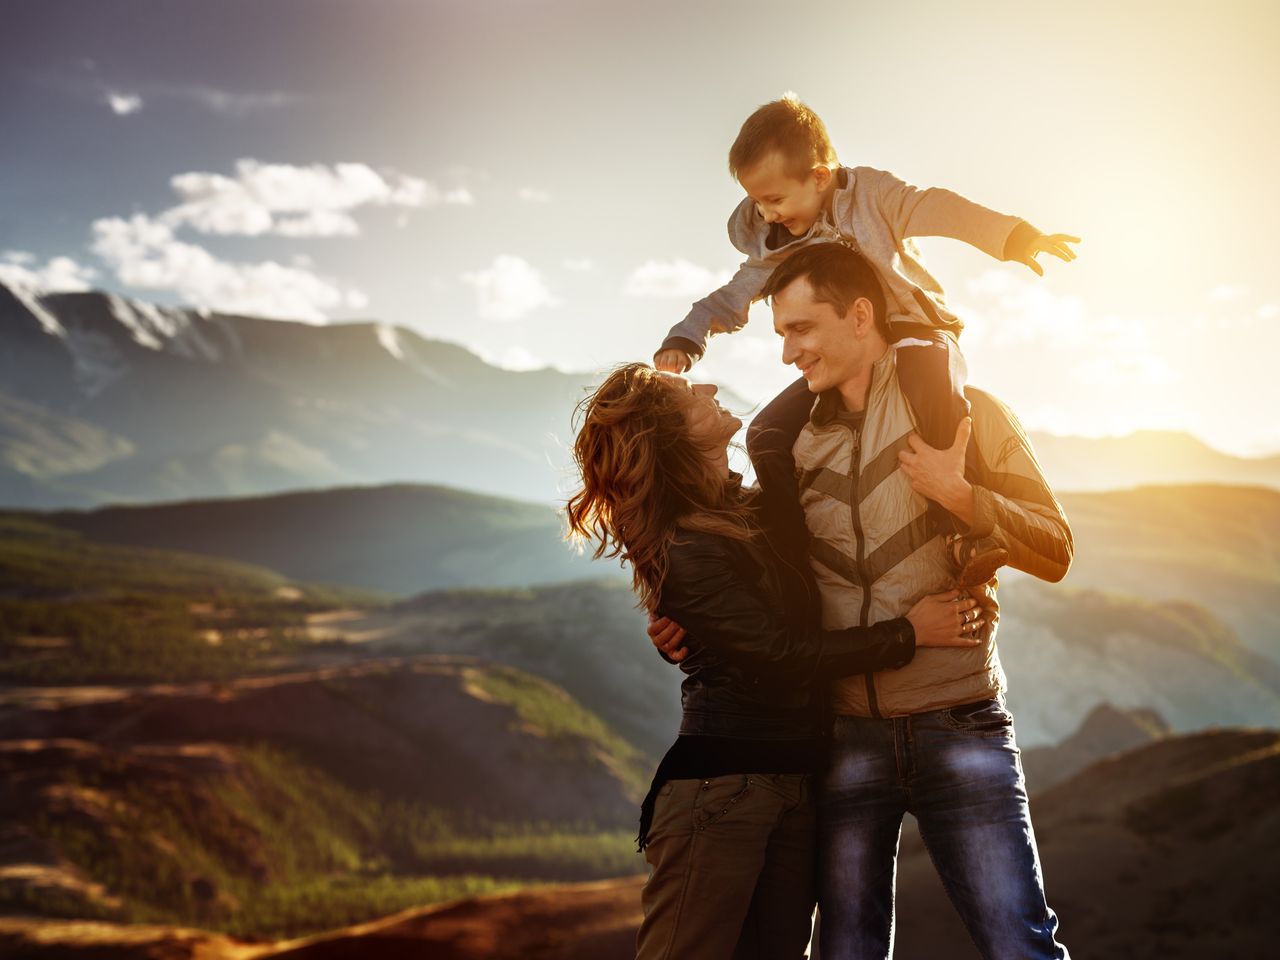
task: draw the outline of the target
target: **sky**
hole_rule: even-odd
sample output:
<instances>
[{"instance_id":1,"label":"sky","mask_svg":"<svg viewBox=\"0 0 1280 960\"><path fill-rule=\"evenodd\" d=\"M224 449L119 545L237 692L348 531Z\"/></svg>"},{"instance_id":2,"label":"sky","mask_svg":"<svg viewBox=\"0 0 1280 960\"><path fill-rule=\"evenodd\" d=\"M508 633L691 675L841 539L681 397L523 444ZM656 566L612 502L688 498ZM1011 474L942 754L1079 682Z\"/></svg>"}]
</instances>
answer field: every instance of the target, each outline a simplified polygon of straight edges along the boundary
<instances>
[{"instance_id":1,"label":"sky","mask_svg":"<svg viewBox=\"0 0 1280 960\"><path fill-rule=\"evenodd\" d=\"M54 290L98 288L151 301L317 322L373 318L464 345L500 366L591 371L652 354L669 328L737 265L724 225L742 192L726 171L727 151L743 119L758 105L793 90L824 118L843 164L884 168L919 186L944 186L1047 231L1082 236L1074 264L1047 261L1044 279L951 240L923 240L927 261L962 317L971 382L1003 397L1030 429L1099 436L1147 428L1186 430L1227 451L1254 455L1279 451L1280 273L1274 267L1279 205L1280 3L1267 2L885 3L815 0L799 10L753 0L709 3L501 0L478 3L393 0L268 0L183 3L134 0L4 0L0 47L0 280ZM726 384L749 403L762 402L792 379L763 303L742 332L716 338L692 376Z\"/></svg>"}]
</instances>

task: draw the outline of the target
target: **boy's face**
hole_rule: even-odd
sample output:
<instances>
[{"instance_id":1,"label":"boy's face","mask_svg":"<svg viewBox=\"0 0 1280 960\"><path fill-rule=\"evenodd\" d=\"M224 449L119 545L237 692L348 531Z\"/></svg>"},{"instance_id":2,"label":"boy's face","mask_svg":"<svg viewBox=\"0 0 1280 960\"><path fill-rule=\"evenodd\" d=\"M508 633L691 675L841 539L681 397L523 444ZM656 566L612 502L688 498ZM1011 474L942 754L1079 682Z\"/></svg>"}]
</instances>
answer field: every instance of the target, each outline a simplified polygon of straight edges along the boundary
<instances>
[{"instance_id":1,"label":"boy's face","mask_svg":"<svg viewBox=\"0 0 1280 960\"><path fill-rule=\"evenodd\" d=\"M750 198L754 201L761 216L769 223L780 223L793 236L800 236L807 232L820 216L826 201L832 179L832 172L825 166L814 167L804 179L797 179L789 172L783 155L776 151L767 155L755 165L740 172L739 181Z\"/></svg>"}]
</instances>

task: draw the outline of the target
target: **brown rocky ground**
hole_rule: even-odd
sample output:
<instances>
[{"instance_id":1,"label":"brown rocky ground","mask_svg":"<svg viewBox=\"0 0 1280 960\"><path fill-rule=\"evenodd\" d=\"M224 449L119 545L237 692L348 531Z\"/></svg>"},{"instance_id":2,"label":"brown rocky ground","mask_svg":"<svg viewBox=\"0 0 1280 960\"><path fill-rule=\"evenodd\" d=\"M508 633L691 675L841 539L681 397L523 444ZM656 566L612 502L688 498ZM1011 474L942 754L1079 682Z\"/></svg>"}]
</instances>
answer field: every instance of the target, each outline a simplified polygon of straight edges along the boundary
<instances>
[{"instance_id":1,"label":"brown rocky ground","mask_svg":"<svg viewBox=\"0 0 1280 960\"><path fill-rule=\"evenodd\" d=\"M1033 807L1050 899L1062 920L1062 939L1077 956L1251 960L1271 954L1270 912L1280 873L1274 853L1280 840L1280 732L1224 730L1168 738L1101 762L1034 798ZM214 960L392 958L583 960L619 960L631 956L641 877L597 883L541 888L410 911L367 924L297 941L256 945L189 931L13 919L0 921L0 951L7 957L58 958L103 957ZM918 839L904 839L899 882L897 960L973 957L977 955L948 904Z\"/></svg>"}]
</instances>

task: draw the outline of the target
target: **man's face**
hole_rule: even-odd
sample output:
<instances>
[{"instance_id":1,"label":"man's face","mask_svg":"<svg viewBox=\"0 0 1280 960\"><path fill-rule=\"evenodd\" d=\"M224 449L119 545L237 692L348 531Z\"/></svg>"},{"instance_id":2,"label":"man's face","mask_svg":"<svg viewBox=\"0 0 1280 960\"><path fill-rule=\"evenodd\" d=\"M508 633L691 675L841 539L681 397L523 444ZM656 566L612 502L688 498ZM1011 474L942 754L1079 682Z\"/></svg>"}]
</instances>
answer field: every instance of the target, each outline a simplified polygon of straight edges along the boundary
<instances>
[{"instance_id":1,"label":"man's face","mask_svg":"<svg viewBox=\"0 0 1280 960\"><path fill-rule=\"evenodd\" d=\"M752 167L740 172L738 180L750 198L754 201L761 216L769 223L781 223L792 236L800 236L807 232L820 216L825 202L824 187L830 182L831 172L825 167L814 168L804 179L797 179L787 171L786 163L781 153L776 151L769 154Z\"/></svg>"},{"instance_id":2,"label":"man's face","mask_svg":"<svg viewBox=\"0 0 1280 960\"><path fill-rule=\"evenodd\" d=\"M808 277L801 277L771 297L775 330L783 340L782 360L786 365L794 364L807 381L810 392L817 393L838 387L856 377L869 361L870 346L867 337L858 338L855 334L856 323L853 309L843 316L829 303L815 301Z\"/></svg>"}]
</instances>

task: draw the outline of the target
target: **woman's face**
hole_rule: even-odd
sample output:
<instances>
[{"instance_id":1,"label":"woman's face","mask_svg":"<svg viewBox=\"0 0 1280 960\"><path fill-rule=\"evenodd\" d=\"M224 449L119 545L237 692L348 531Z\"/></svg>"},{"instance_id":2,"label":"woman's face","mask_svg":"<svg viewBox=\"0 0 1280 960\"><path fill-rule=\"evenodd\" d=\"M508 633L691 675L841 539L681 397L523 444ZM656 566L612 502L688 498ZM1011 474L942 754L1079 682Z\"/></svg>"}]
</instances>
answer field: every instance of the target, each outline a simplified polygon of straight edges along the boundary
<instances>
[{"instance_id":1,"label":"woman's face","mask_svg":"<svg viewBox=\"0 0 1280 960\"><path fill-rule=\"evenodd\" d=\"M692 383L682 377L670 375L671 387L679 392L683 399L685 418L691 437L697 445L716 455L725 450L732 438L742 426L741 420L722 407L715 398L717 391L716 385L707 383Z\"/></svg>"}]
</instances>

